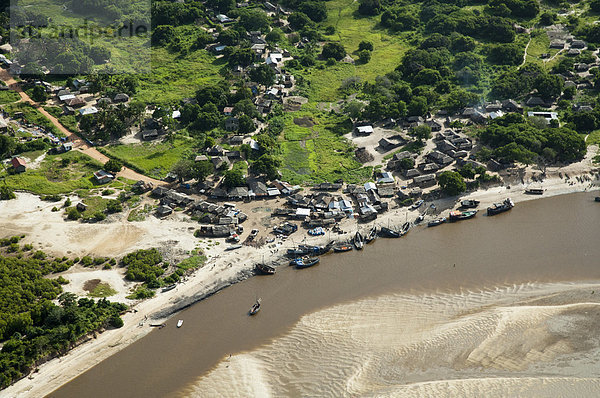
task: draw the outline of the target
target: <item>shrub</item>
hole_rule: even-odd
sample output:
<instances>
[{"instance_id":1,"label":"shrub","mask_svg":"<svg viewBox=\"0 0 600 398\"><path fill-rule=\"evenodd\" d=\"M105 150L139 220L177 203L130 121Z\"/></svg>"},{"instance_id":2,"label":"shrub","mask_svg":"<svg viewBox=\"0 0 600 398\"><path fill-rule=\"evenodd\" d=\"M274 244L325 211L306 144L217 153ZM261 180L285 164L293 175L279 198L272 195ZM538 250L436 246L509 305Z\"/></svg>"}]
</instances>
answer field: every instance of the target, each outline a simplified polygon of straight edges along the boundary
<instances>
[{"instance_id":1,"label":"shrub","mask_svg":"<svg viewBox=\"0 0 600 398\"><path fill-rule=\"evenodd\" d=\"M124 324L124 323L120 316L116 315L112 317L111 317L109 321L109 325L115 328L121 328Z\"/></svg>"},{"instance_id":2,"label":"shrub","mask_svg":"<svg viewBox=\"0 0 600 398\"><path fill-rule=\"evenodd\" d=\"M80 218L81 216L81 214L74 206L67 211L67 218L70 220L76 220Z\"/></svg>"},{"instance_id":3,"label":"shrub","mask_svg":"<svg viewBox=\"0 0 600 398\"><path fill-rule=\"evenodd\" d=\"M81 264L85 266L87 266L92 265L93 261L93 259L89 256L84 256L81 260Z\"/></svg>"}]
</instances>

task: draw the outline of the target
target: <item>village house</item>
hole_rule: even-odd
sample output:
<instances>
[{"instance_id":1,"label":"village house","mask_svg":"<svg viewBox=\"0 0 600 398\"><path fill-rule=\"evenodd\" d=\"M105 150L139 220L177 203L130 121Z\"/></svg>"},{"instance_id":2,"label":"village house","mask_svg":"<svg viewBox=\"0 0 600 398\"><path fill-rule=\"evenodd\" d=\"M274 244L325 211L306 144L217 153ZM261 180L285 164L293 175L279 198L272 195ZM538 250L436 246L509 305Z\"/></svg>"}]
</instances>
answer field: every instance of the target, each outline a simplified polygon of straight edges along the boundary
<instances>
[{"instance_id":1,"label":"village house","mask_svg":"<svg viewBox=\"0 0 600 398\"><path fill-rule=\"evenodd\" d=\"M16 173L21 173L26 171L26 164L25 160L19 157L12 157L11 162L13 169Z\"/></svg>"},{"instance_id":2,"label":"village house","mask_svg":"<svg viewBox=\"0 0 600 398\"><path fill-rule=\"evenodd\" d=\"M436 181L436 179L435 174L428 174L424 175L418 176L413 179L413 184L420 187L426 187L435 185Z\"/></svg>"},{"instance_id":3,"label":"village house","mask_svg":"<svg viewBox=\"0 0 600 398\"><path fill-rule=\"evenodd\" d=\"M162 206L158 206L156 210L156 213L158 217L164 217L169 215L173 213L173 209L167 205L160 205Z\"/></svg>"},{"instance_id":4,"label":"village house","mask_svg":"<svg viewBox=\"0 0 600 398\"><path fill-rule=\"evenodd\" d=\"M158 135L158 130L154 129L150 129L152 130L146 130L142 132L142 140L148 141L151 140L158 138L159 134Z\"/></svg>"},{"instance_id":5,"label":"village house","mask_svg":"<svg viewBox=\"0 0 600 398\"><path fill-rule=\"evenodd\" d=\"M427 159L431 160L431 161L444 166L449 164L453 162L453 159L449 156L442 153L438 151L433 151L427 155Z\"/></svg>"},{"instance_id":6,"label":"village house","mask_svg":"<svg viewBox=\"0 0 600 398\"><path fill-rule=\"evenodd\" d=\"M548 124L553 120L558 120L558 114L555 112L540 112L530 111L528 112L527 113L528 117L540 117L545 119Z\"/></svg>"},{"instance_id":7,"label":"village house","mask_svg":"<svg viewBox=\"0 0 600 398\"><path fill-rule=\"evenodd\" d=\"M115 177L111 174L103 170L99 170L93 173L93 174L98 184L103 184L111 182L114 178Z\"/></svg>"},{"instance_id":8,"label":"village house","mask_svg":"<svg viewBox=\"0 0 600 398\"><path fill-rule=\"evenodd\" d=\"M113 99L113 102L118 103L124 103L128 101L130 99L128 95L124 93L117 93Z\"/></svg>"},{"instance_id":9,"label":"village house","mask_svg":"<svg viewBox=\"0 0 600 398\"><path fill-rule=\"evenodd\" d=\"M373 127L370 125L367 125L363 126L357 126L355 129L356 136L357 135L366 136L371 135L374 131Z\"/></svg>"}]
</instances>

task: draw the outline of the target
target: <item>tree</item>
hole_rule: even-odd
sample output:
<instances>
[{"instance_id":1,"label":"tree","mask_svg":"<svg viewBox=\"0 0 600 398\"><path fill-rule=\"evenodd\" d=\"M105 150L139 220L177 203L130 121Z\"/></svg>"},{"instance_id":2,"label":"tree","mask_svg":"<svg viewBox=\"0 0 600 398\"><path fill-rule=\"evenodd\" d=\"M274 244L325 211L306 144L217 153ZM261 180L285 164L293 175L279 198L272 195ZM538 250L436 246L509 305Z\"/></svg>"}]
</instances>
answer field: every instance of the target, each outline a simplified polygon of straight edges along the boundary
<instances>
[{"instance_id":1,"label":"tree","mask_svg":"<svg viewBox=\"0 0 600 398\"><path fill-rule=\"evenodd\" d=\"M325 59L333 58L339 61L346 56L346 51L342 44L338 43L330 42L331 43L326 43L323 47L321 56Z\"/></svg>"},{"instance_id":2,"label":"tree","mask_svg":"<svg viewBox=\"0 0 600 398\"><path fill-rule=\"evenodd\" d=\"M181 159L172 166L171 172L177 176L181 182L185 181L185 180L193 178L196 176L196 172L195 165L193 160L185 159Z\"/></svg>"},{"instance_id":3,"label":"tree","mask_svg":"<svg viewBox=\"0 0 600 398\"><path fill-rule=\"evenodd\" d=\"M211 174L213 173L214 169L212 163L209 161L198 161L200 162L195 162L194 169L195 178L199 181L202 181Z\"/></svg>"},{"instance_id":4,"label":"tree","mask_svg":"<svg viewBox=\"0 0 600 398\"><path fill-rule=\"evenodd\" d=\"M600 0L590 0L589 5L591 10L595 12L600 12Z\"/></svg>"},{"instance_id":5,"label":"tree","mask_svg":"<svg viewBox=\"0 0 600 398\"><path fill-rule=\"evenodd\" d=\"M256 68L252 69L249 73L249 77L250 77L252 81L262 84L267 86L273 84L275 79L275 73L272 68L265 64L261 64Z\"/></svg>"},{"instance_id":6,"label":"tree","mask_svg":"<svg viewBox=\"0 0 600 398\"><path fill-rule=\"evenodd\" d=\"M269 30L270 24L267 15L263 12L256 10L243 10L240 14L239 24L244 27L248 31L261 31L265 32Z\"/></svg>"},{"instance_id":7,"label":"tree","mask_svg":"<svg viewBox=\"0 0 600 398\"><path fill-rule=\"evenodd\" d=\"M284 37L282 30L278 28L274 28L265 36L265 40L269 43L276 43L281 41Z\"/></svg>"},{"instance_id":8,"label":"tree","mask_svg":"<svg viewBox=\"0 0 600 398\"><path fill-rule=\"evenodd\" d=\"M373 43L369 41L361 41L359 44L358 50L360 51L365 50L369 51L373 51Z\"/></svg>"},{"instance_id":9,"label":"tree","mask_svg":"<svg viewBox=\"0 0 600 398\"><path fill-rule=\"evenodd\" d=\"M252 164L251 169L253 173L258 174L265 174L270 181L279 177L278 168L281 164L279 160L268 154L265 154L260 157Z\"/></svg>"},{"instance_id":10,"label":"tree","mask_svg":"<svg viewBox=\"0 0 600 398\"><path fill-rule=\"evenodd\" d=\"M109 159L104 165L104 170L116 173L120 172L123 167L123 162L117 159Z\"/></svg>"},{"instance_id":11,"label":"tree","mask_svg":"<svg viewBox=\"0 0 600 398\"><path fill-rule=\"evenodd\" d=\"M415 162L413 161L415 160L410 157L407 157L402 159L398 162L399 166L402 170L406 170L414 168Z\"/></svg>"},{"instance_id":12,"label":"tree","mask_svg":"<svg viewBox=\"0 0 600 398\"><path fill-rule=\"evenodd\" d=\"M288 17L288 21L292 29L296 31L303 30L303 29L313 27L314 23L307 15L302 12L294 12Z\"/></svg>"},{"instance_id":13,"label":"tree","mask_svg":"<svg viewBox=\"0 0 600 398\"><path fill-rule=\"evenodd\" d=\"M246 185L244 184L246 183L242 170L237 169L233 169L225 172L223 184L228 188Z\"/></svg>"},{"instance_id":14,"label":"tree","mask_svg":"<svg viewBox=\"0 0 600 398\"><path fill-rule=\"evenodd\" d=\"M0 158L3 158L7 156L12 154L16 147L16 144L14 139L6 135L0 135Z\"/></svg>"},{"instance_id":15,"label":"tree","mask_svg":"<svg viewBox=\"0 0 600 398\"><path fill-rule=\"evenodd\" d=\"M320 22L324 21L327 17L327 11L324 3L315 1L302 1L298 9L301 13L302 12L307 15L312 21L316 22Z\"/></svg>"},{"instance_id":16,"label":"tree","mask_svg":"<svg viewBox=\"0 0 600 398\"><path fill-rule=\"evenodd\" d=\"M35 86L32 90L32 95L31 97L34 101L39 102L44 102L47 100L48 96L44 87L42 86Z\"/></svg>"},{"instance_id":17,"label":"tree","mask_svg":"<svg viewBox=\"0 0 600 398\"><path fill-rule=\"evenodd\" d=\"M112 199L108 201L107 206L107 212L109 213L113 213L122 212L123 208L119 200L117 199Z\"/></svg>"},{"instance_id":18,"label":"tree","mask_svg":"<svg viewBox=\"0 0 600 398\"><path fill-rule=\"evenodd\" d=\"M256 128L254 122L251 117L245 114L242 114L238 119L238 132L243 134L247 134L253 132Z\"/></svg>"},{"instance_id":19,"label":"tree","mask_svg":"<svg viewBox=\"0 0 600 398\"><path fill-rule=\"evenodd\" d=\"M176 37L175 32L173 26L167 25L156 26L153 30L152 35L152 43L163 46L168 44L172 42Z\"/></svg>"},{"instance_id":20,"label":"tree","mask_svg":"<svg viewBox=\"0 0 600 398\"><path fill-rule=\"evenodd\" d=\"M421 141L429 139L431 136L431 127L425 124L421 124L423 125L416 126L413 130L413 134Z\"/></svg>"},{"instance_id":21,"label":"tree","mask_svg":"<svg viewBox=\"0 0 600 398\"><path fill-rule=\"evenodd\" d=\"M414 116L421 116L425 114L428 110L427 99L422 96L414 96L410 102L407 107L409 115Z\"/></svg>"},{"instance_id":22,"label":"tree","mask_svg":"<svg viewBox=\"0 0 600 398\"><path fill-rule=\"evenodd\" d=\"M362 50L358 52L358 54L360 63L365 64L369 62L371 58L371 52L367 50Z\"/></svg>"},{"instance_id":23,"label":"tree","mask_svg":"<svg viewBox=\"0 0 600 398\"><path fill-rule=\"evenodd\" d=\"M564 85L563 80L559 76L546 73L538 75L534 83L534 87L537 88L538 92L543 99L548 100L560 96Z\"/></svg>"},{"instance_id":24,"label":"tree","mask_svg":"<svg viewBox=\"0 0 600 398\"><path fill-rule=\"evenodd\" d=\"M363 15L376 15L380 13L382 8L380 1L381 0L360 0L359 5L358 12Z\"/></svg>"},{"instance_id":25,"label":"tree","mask_svg":"<svg viewBox=\"0 0 600 398\"><path fill-rule=\"evenodd\" d=\"M361 115L362 110L364 106L364 104L358 101L354 100L345 105L343 109L343 112L353 119L358 119Z\"/></svg>"},{"instance_id":26,"label":"tree","mask_svg":"<svg viewBox=\"0 0 600 398\"><path fill-rule=\"evenodd\" d=\"M9 187L5 185L0 185L0 200L8 200L15 199L16 197L13 190Z\"/></svg>"},{"instance_id":27,"label":"tree","mask_svg":"<svg viewBox=\"0 0 600 398\"><path fill-rule=\"evenodd\" d=\"M438 182L443 192L451 196L455 196L465 191L466 191L466 184L462 176L457 172L450 171L446 171L441 173L438 177Z\"/></svg>"}]
</instances>

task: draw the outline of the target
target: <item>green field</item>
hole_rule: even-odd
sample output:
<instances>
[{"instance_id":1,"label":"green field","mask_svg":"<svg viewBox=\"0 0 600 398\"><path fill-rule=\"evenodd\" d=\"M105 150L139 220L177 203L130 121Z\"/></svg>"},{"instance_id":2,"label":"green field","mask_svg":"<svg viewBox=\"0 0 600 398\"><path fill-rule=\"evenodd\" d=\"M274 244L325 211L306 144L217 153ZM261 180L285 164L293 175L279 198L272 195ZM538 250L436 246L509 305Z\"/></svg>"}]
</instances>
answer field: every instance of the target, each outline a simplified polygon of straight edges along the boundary
<instances>
[{"instance_id":1,"label":"green field","mask_svg":"<svg viewBox=\"0 0 600 398\"><path fill-rule=\"evenodd\" d=\"M18 93L14 91L6 90L2 90L4 91L0 91L0 104L6 104L16 102L20 100L20 97Z\"/></svg>"},{"instance_id":2,"label":"green field","mask_svg":"<svg viewBox=\"0 0 600 398\"><path fill-rule=\"evenodd\" d=\"M322 65L300 74L311 82L308 91L309 100L318 101L334 101L339 98L338 89L345 78L358 76L364 81L372 81L376 76L383 75L395 69L409 46L402 35L391 35L379 26L376 18L355 18L354 14L358 8L358 2L351 0L334 0L326 3L328 11L328 18L325 24L334 26L336 30L335 34L324 37L328 40L340 42L354 59L358 59L355 53L361 41L369 41L373 43L374 48L370 62L363 64L356 64L338 63L332 66Z\"/></svg>"},{"instance_id":3,"label":"green field","mask_svg":"<svg viewBox=\"0 0 600 398\"><path fill-rule=\"evenodd\" d=\"M165 177L175 163L182 158L184 154L192 149L191 145L191 141L182 138L174 140L173 144L168 143L156 142L127 145L109 145L103 150L108 156L119 159L128 164L132 165L143 172L146 175L157 178L161 178Z\"/></svg>"},{"instance_id":4,"label":"green field","mask_svg":"<svg viewBox=\"0 0 600 398\"><path fill-rule=\"evenodd\" d=\"M221 80L220 71L226 64L223 60L217 59L204 50L197 50L182 57L161 47L154 47L152 51L152 74L139 74L140 86L134 98L149 103L157 103L176 102L187 97L193 97L198 88L204 85L215 83Z\"/></svg>"},{"instance_id":5,"label":"green field","mask_svg":"<svg viewBox=\"0 0 600 398\"><path fill-rule=\"evenodd\" d=\"M96 161L84 154L72 151L64 154L56 155L47 155L45 159L40 163L39 168L33 169L28 169L26 172L18 174L7 174L3 171L0 175L4 177L8 186L15 190L25 191L41 195L66 194L80 189L89 190L96 187L93 178L92 173L102 167L101 163ZM37 152L23 154L24 157L35 158Z\"/></svg>"},{"instance_id":6,"label":"green field","mask_svg":"<svg viewBox=\"0 0 600 398\"><path fill-rule=\"evenodd\" d=\"M341 122L342 118L323 113L314 113L303 111L285 115L286 125L281 143L282 151L281 159L283 165L281 169L283 179L292 183L315 183L327 181L334 181L341 178L348 182L362 182L368 180L373 172L371 167L364 168L354 157L354 149L351 143L332 130L336 124ZM293 122L295 118L303 118L315 124L311 127L302 127Z\"/></svg>"}]
</instances>

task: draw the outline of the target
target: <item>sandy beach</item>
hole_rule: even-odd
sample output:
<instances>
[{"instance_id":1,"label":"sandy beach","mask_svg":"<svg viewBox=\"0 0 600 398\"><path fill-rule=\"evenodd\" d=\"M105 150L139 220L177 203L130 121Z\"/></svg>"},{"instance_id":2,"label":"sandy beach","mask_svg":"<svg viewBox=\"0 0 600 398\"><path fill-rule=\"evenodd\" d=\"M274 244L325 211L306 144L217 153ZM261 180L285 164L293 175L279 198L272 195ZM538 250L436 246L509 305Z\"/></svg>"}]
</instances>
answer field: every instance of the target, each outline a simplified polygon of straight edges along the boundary
<instances>
[{"instance_id":1,"label":"sandy beach","mask_svg":"<svg viewBox=\"0 0 600 398\"><path fill-rule=\"evenodd\" d=\"M164 322L170 315L183 308L251 275L254 265L264 259L278 264L286 249L297 243L325 244L330 239L345 241L356 231L356 221L347 219L339 225L347 234L309 237L302 229L287 241L268 244L259 249L247 246L234 251L224 251L226 245L222 239L196 239L192 233L199 225L180 213L163 221L152 217L140 222L128 222L125 217L117 216L102 223L88 224L65 221L61 212L50 212L54 204L42 201L32 194L19 193L16 200L0 203L3 236L26 234L25 243L31 243L36 247L53 254L77 256L90 255L119 257L135 249L155 247L161 248L175 259L186 257L193 249L200 249L209 257L206 265L189 276L173 290L164 293L158 292L156 297L142 302L135 302L124 298L135 284L124 280L122 268L103 271L88 269L77 266L61 274L71 281L64 289L84 295L83 284L91 278L110 283L118 292L111 300L125 302L133 307L123 318L125 325L119 329L105 331L75 348L66 355L49 361L40 366L35 373L19 381L2 392L6 396L44 396L128 345L146 335L153 329L149 324ZM447 210L453 207L457 200L468 198L481 200L480 209L511 196L515 203L568 193L597 190L599 186L596 171L591 161L598 147L590 147L586 158L582 161L563 168L548 168L544 182L535 184L545 189L544 195L528 195L524 191L531 183L531 174L537 172L532 168L522 175L523 181L509 187L499 186L473 192L460 198L447 198L434 201L438 214L447 215ZM265 220L268 216L266 209L276 207L275 201L250 202L241 205L250 217L245 224L246 234L252 227L262 227L261 234L266 234ZM393 208L374 222L380 225L399 225L407 220L414 221L420 211L403 208ZM253 207L264 211L251 212ZM439 215L427 215L426 220ZM365 230L369 225L360 224Z\"/></svg>"}]
</instances>

